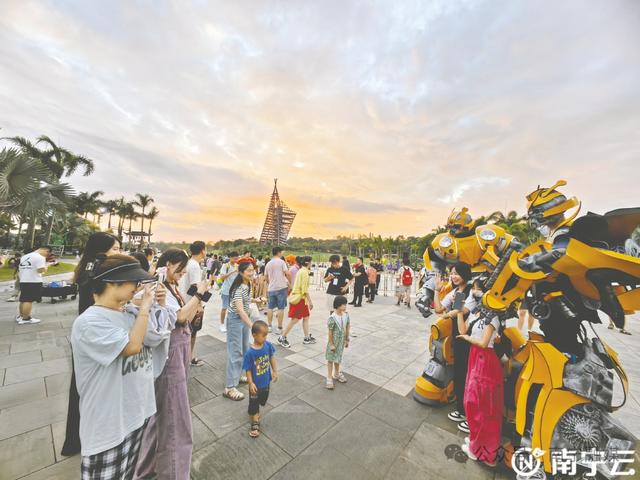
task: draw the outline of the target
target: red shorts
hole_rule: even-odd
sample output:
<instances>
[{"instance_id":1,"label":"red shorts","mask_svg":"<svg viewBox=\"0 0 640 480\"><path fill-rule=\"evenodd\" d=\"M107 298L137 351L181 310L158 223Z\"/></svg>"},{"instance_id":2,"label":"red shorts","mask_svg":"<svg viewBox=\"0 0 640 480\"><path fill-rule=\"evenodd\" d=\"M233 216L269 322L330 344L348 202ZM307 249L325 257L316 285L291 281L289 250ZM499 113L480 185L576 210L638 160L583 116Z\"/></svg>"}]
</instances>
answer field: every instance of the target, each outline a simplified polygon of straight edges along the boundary
<instances>
[{"instance_id":1,"label":"red shorts","mask_svg":"<svg viewBox=\"0 0 640 480\"><path fill-rule=\"evenodd\" d=\"M294 304L290 304L289 307L288 318L302 319L310 316L310 311L304 299L299 302L300 303Z\"/></svg>"}]
</instances>

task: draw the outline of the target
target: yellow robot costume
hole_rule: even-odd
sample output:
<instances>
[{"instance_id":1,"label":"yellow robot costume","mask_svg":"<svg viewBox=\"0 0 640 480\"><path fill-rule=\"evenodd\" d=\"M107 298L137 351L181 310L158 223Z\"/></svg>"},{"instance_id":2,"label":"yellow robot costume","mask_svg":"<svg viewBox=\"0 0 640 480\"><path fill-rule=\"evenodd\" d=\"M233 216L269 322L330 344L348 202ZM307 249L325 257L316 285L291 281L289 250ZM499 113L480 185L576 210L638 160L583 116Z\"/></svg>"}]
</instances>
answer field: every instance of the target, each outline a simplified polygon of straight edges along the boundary
<instances>
[{"instance_id":1,"label":"yellow robot costume","mask_svg":"<svg viewBox=\"0 0 640 480\"><path fill-rule=\"evenodd\" d=\"M465 207L459 211L453 210L447 221L448 232L437 235L424 253L425 267L429 270L443 273L447 267L458 262L470 264L473 274L480 274L491 272L504 254L521 247L515 238L496 225L482 225L474 228L475 223ZM413 398L420 403L435 406L447 404L455 398L453 386L453 366L454 362L452 333L454 320L447 318L440 318L432 325L429 343L429 349L432 355L422 375L417 378ZM426 283L416 304L423 316L428 317L432 313L430 307L435 295L435 283L432 275ZM451 285L444 287L441 295L451 290Z\"/></svg>"},{"instance_id":2,"label":"yellow robot costume","mask_svg":"<svg viewBox=\"0 0 640 480\"><path fill-rule=\"evenodd\" d=\"M531 335L528 342L511 329L505 329L503 337L511 341L515 358L523 363L521 368L512 370L512 382L507 381L505 405L511 403L515 412L513 444L518 458L519 446L542 452L540 459L544 472L552 472L552 457L564 451L577 452L578 468L586 468L586 464L581 464L581 452L606 452L606 458L597 464L598 473L611 479L615 452L635 450L635 438L627 429L611 416L610 412L620 409L625 402L613 405L613 388L616 377L620 381L625 400L628 393L628 380L615 351L601 340L593 329L593 335L588 335L585 325L600 323L597 310L607 313L618 327L623 326L625 313L640 310L640 259L627 253L624 245L640 221L640 209L620 209L601 215L589 213L573 221L576 215L565 217L564 212L580 204L574 199L568 200L554 188L566 183L561 181L549 189L538 189L529 195L529 214L533 223L549 227L547 240L539 241L519 252L514 251L500 261L487 283L489 289L482 298L487 316L506 311L521 300L527 291L530 313L539 320L543 335Z\"/></svg>"}]
</instances>

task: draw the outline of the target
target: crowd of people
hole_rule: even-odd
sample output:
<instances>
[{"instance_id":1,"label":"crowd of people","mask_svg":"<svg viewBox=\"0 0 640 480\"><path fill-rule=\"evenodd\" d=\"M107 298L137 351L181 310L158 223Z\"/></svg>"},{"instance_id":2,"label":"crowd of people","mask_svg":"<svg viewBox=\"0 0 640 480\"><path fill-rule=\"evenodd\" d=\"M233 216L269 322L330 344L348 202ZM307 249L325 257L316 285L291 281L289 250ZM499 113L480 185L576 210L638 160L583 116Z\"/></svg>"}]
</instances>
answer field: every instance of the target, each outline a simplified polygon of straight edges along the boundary
<instances>
[{"instance_id":1,"label":"crowd of people","mask_svg":"<svg viewBox=\"0 0 640 480\"><path fill-rule=\"evenodd\" d=\"M78 316L72 327L71 340L73 364L63 455L82 454L82 478L132 478L189 479L193 441L187 384L189 370L205 364L196 354L198 333L202 328L205 309L211 296L218 292L221 298L220 329L226 336L227 358L223 397L240 402L246 398L240 386L247 384L249 396L250 437L260 436L260 407L267 403L271 383L279 379L274 345L289 349L291 332L300 322L303 334L302 345L316 344L309 320L314 307L310 292L313 259L309 256L285 256L282 247L274 247L270 259L255 258L249 253L231 252L224 257L207 253L204 241L192 242L188 252L170 247L159 256L150 248L124 255L119 239L109 233L96 233L91 236L77 265L73 280L78 287ZM380 263L359 258L351 265L347 257L332 255L326 270L321 270L329 316L326 322L327 342L325 352L327 364L326 388L330 390L347 379L341 367L343 355L353 335L347 306L362 307L363 301L374 302L384 269ZM16 322L23 324L40 322L31 313L32 303L38 301L50 251L49 247L41 247L22 257L20 264L20 307ZM409 306L415 274L406 261L397 271L397 304Z\"/></svg>"}]
</instances>

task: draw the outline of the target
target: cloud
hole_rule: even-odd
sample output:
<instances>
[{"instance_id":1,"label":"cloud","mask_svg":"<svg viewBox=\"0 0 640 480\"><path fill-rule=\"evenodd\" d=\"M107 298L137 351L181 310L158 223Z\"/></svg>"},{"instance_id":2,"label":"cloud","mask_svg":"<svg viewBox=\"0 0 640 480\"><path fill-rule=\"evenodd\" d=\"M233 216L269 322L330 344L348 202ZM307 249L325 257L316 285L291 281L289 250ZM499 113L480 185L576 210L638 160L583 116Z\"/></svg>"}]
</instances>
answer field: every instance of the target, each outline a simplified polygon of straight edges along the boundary
<instances>
[{"instance_id":1,"label":"cloud","mask_svg":"<svg viewBox=\"0 0 640 480\"><path fill-rule=\"evenodd\" d=\"M52 7L43 1L8 0L0 18L0 124L2 135L51 136L56 142L96 160L95 175L70 179L78 190L103 190L110 196L149 192L161 211L155 236L167 240L184 234L212 240L259 233L275 177L283 199L299 213L291 234L332 236L338 233L424 234L443 222L451 208L466 205L476 215L504 208L524 210L524 195L540 184L547 185L566 177L566 193L580 197L586 209L600 212L636 203L637 160L640 156L640 28L640 3L628 1L602 2L585 9L582 2L397 1L301 2L286 6L275 2L252 2L250 9L231 2L163 2L150 9L144 3L120 1L99 4L69 0Z\"/></svg>"}]
</instances>

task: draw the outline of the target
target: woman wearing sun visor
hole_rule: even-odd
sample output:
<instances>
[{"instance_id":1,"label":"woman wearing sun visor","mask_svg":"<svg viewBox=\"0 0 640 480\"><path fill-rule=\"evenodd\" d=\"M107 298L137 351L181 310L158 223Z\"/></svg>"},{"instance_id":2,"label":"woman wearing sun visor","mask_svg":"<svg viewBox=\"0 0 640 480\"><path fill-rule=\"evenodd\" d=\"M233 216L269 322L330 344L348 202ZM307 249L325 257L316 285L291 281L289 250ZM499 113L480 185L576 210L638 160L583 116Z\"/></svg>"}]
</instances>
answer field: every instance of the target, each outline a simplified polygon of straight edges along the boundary
<instances>
[{"instance_id":1,"label":"woman wearing sun visor","mask_svg":"<svg viewBox=\"0 0 640 480\"><path fill-rule=\"evenodd\" d=\"M73 358L80 401L80 436L82 448L81 478L130 479L134 473L144 425L156 410L152 348L144 344L151 314L155 323L167 318L168 314L164 306L164 294L154 302L154 277L144 270L135 258L124 255L100 256L96 260L90 275L96 303L83 312L74 322L71 335ZM140 289L143 293L138 307L129 302Z\"/></svg>"}]
</instances>

